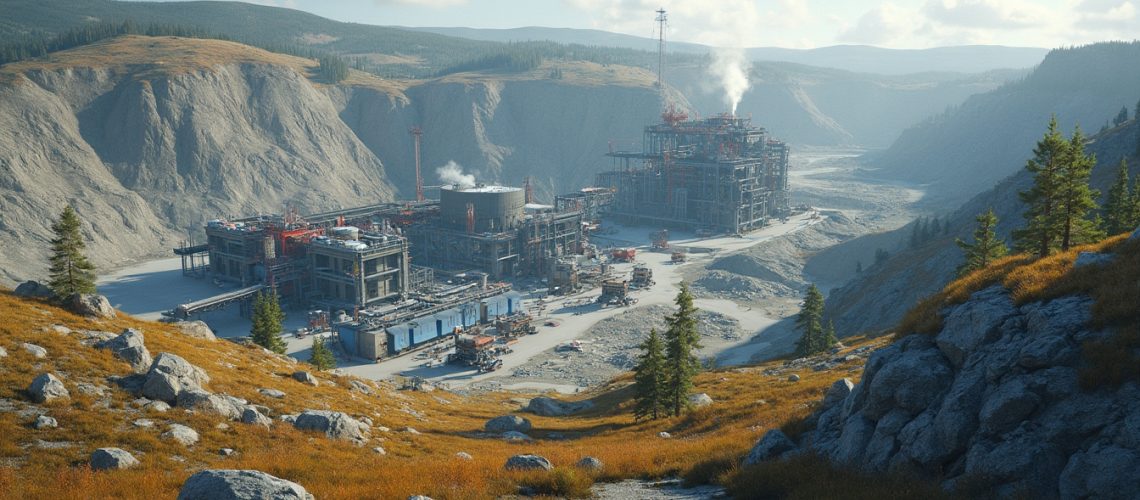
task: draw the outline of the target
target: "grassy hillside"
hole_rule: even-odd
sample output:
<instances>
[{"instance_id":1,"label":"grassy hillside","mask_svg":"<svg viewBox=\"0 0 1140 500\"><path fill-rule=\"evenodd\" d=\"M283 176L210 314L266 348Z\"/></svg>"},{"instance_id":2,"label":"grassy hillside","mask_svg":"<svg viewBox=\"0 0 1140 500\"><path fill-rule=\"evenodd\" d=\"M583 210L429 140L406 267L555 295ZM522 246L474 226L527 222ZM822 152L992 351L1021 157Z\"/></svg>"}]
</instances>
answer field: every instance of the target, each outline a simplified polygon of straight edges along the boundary
<instances>
[{"instance_id":1,"label":"grassy hillside","mask_svg":"<svg viewBox=\"0 0 1140 500\"><path fill-rule=\"evenodd\" d=\"M593 400L597 406L585 414L558 418L527 415L534 423L533 443L513 443L479 435L486 419L516 411L528 395L508 393L465 394L397 390L390 382L371 385L371 396L350 389L350 378L320 373L321 387L309 387L288 376L303 367L254 347L186 337L171 326L124 317L106 321L87 320L42 302L20 300L3 291L0 295L0 344L9 354L0 365L0 449L0 489L12 498L171 498L191 472L204 468L253 468L300 483L319 498L399 498L423 493L438 498L487 498L513 493L519 485L530 485L551 493L581 494L592 481L686 475L699 482L731 473L739 459L765 430L805 416L837 376L858 377L859 366L848 362L832 372L799 371L801 382L788 382L785 374L765 375L766 366L709 372L699 375L696 390L710 394L715 404L680 418L638 423L630 416L629 377L621 377L607 386L579 397ZM362 448L298 431L278 422L269 431L232 421L222 428L220 417L188 413L177 407L166 413L145 412L130 403L136 397L114 386L106 377L129 374L129 365L82 343L88 330L116 332L128 327L143 330L150 353L173 352L209 372L208 391L233 395L271 408L273 417L306 409L330 409L374 420L373 441ZM33 378L44 371L58 374L72 394L71 401L33 406L23 392ZM92 449L114 445L134 453L142 463L137 469L94 473L84 464ZM553 474L505 473L501 468L507 457L520 453L538 453L558 466ZM188 449L158 437L168 423L186 424L201 433L201 441ZM605 470L589 477L571 465L587 454L602 459ZM59 429L34 430L28 423L42 413L58 419ZM46 348L49 356L38 360L19 346L26 341ZM105 396L82 395L78 383L107 387ZM282 400L260 395L259 388L276 388L288 394ZM156 422L150 429L131 424L140 417ZM237 450L231 457L218 454L220 447ZM472 462L455 457L459 451L470 453ZM656 436L662 430L673 434L670 440ZM382 445L386 456L371 450ZM409 425L420 433L405 432Z\"/></svg>"}]
</instances>

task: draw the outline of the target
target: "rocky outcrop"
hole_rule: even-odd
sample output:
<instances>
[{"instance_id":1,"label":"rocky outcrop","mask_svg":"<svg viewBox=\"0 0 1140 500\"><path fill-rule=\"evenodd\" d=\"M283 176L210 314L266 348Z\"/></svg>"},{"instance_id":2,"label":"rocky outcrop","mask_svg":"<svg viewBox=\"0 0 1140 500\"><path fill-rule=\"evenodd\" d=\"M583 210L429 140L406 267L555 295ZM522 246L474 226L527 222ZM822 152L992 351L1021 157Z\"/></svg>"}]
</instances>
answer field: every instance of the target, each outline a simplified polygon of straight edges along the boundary
<instances>
[{"instance_id":1,"label":"rocky outcrop","mask_svg":"<svg viewBox=\"0 0 1140 500\"><path fill-rule=\"evenodd\" d=\"M1140 492L1136 466L1140 451L1140 388L1136 381L1087 393L1077 384L1081 343L1110 334L1090 327L1092 298L1073 296L1016 306L1002 287L995 286L974 293L966 303L943 310L943 328L935 335L911 335L877 351L867 360L861 382L853 387L846 381L836 382L809 423L815 425L794 444L778 431L770 431L750 453L747 464L778 457L797 447L826 457L834 462L872 472L911 471L937 478L951 491L962 484L982 485L1000 495L1027 495L1034 498L1136 497Z\"/></svg>"},{"instance_id":2,"label":"rocky outcrop","mask_svg":"<svg viewBox=\"0 0 1140 500\"><path fill-rule=\"evenodd\" d=\"M144 337L141 331L128 328L123 333L111 340L97 344L98 348L110 350L115 356L127 362L137 374L147 372L153 361L149 351L144 344Z\"/></svg>"},{"instance_id":3,"label":"rocky outcrop","mask_svg":"<svg viewBox=\"0 0 1140 500\"><path fill-rule=\"evenodd\" d=\"M146 376L142 389L142 395L148 398L173 404L177 403L179 395L186 391L196 391L202 389L202 385L208 383L209 379L204 370L192 365L181 357L174 354L164 352L159 354L154 360Z\"/></svg>"},{"instance_id":4,"label":"rocky outcrop","mask_svg":"<svg viewBox=\"0 0 1140 500\"><path fill-rule=\"evenodd\" d=\"M74 294L68 300L71 309L78 314L91 317L106 319L116 318L116 313L109 301L105 296L94 294Z\"/></svg>"},{"instance_id":5,"label":"rocky outcrop","mask_svg":"<svg viewBox=\"0 0 1140 500\"><path fill-rule=\"evenodd\" d=\"M175 323L181 333L190 337L212 341L217 340L213 330L204 322L197 319L192 321L184 321Z\"/></svg>"},{"instance_id":6,"label":"rocky outcrop","mask_svg":"<svg viewBox=\"0 0 1140 500\"><path fill-rule=\"evenodd\" d=\"M493 433L504 433L510 431L522 432L523 433L530 431L532 426L530 421L526 418L514 415L505 415L491 419L486 422L484 428L486 432Z\"/></svg>"},{"instance_id":7,"label":"rocky outcrop","mask_svg":"<svg viewBox=\"0 0 1140 500\"><path fill-rule=\"evenodd\" d=\"M200 389L194 389L180 391L177 398L177 406L183 408L221 416L231 420L237 420L242 418L243 412L247 409L245 400L222 394L213 394Z\"/></svg>"},{"instance_id":8,"label":"rocky outcrop","mask_svg":"<svg viewBox=\"0 0 1140 500\"><path fill-rule=\"evenodd\" d=\"M549 460L542 456L529 454L511 456L506 462L504 466L505 470L550 470L554 467Z\"/></svg>"},{"instance_id":9,"label":"rocky outcrop","mask_svg":"<svg viewBox=\"0 0 1140 500\"><path fill-rule=\"evenodd\" d=\"M292 374L292 378L297 381L308 385L315 386L319 386L319 381L310 373L306 371L297 371Z\"/></svg>"},{"instance_id":10,"label":"rocky outcrop","mask_svg":"<svg viewBox=\"0 0 1140 500\"><path fill-rule=\"evenodd\" d=\"M557 400L547 397L538 397L530 400L525 410L531 413L542 416L566 416L592 407L593 403L589 401L571 402L566 402Z\"/></svg>"},{"instance_id":11,"label":"rocky outcrop","mask_svg":"<svg viewBox=\"0 0 1140 500\"><path fill-rule=\"evenodd\" d=\"M29 280L22 283L16 287L13 291L14 294L19 297L32 298L51 298L54 294L49 287L36 281Z\"/></svg>"},{"instance_id":12,"label":"rocky outcrop","mask_svg":"<svg viewBox=\"0 0 1140 500\"><path fill-rule=\"evenodd\" d=\"M59 378L50 373L45 373L36 377L28 387L27 391L32 400L37 403L41 403L50 402L56 400L65 400L70 398L70 393Z\"/></svg>"},{"instance_id":13,"label":"rocky outcrop","mask_svg":"<svg viewBox=\"0 0 1140 500\"><path fill-rule=\"evenodd\" d=\"M119 448L110 447L96 449L91 455L89 461L90 467L94 470L100 470L123 469L134 467L139 465L138 460L130 453Z\"/></svg>"},{"instance_id":14,"label":"rocky outcrop","mask_svg":"<svg viewBox=\"0 0 1140 500\"><path fill-rule=\"evenodd\" d=\"M320 432L333 439L340 439L361 442L365 440L368 429L363 423L341 412L318 410L307 410L296 416L292 426L300 430L315 431Z\"/></svg>"},{"instance_id":15,"label":"rocky outcrop","mask_svg":"<svg viewBox=\"0 0 1140 500\"><path fill-rule=\"evenodd\" d=\"M184 482L178 496L178 500L247 500L268 499L291 500L313 500L314 496L310 494L300 485L256 470L203 470L194 474Z\"/></svg>"},{"instance_id":16,"label":"rocky outcrop","mask_svg":"<svg viewBox=\"0 0 1140 500\"><path fill-rule=\"evenodd\" d=\"M186 446L191 446L197 443L199 439L199 434L193 429L184 425L178 424L170 424L167 431L160 435L160 438L172 440Z\"/></svg>"}]
</instances>

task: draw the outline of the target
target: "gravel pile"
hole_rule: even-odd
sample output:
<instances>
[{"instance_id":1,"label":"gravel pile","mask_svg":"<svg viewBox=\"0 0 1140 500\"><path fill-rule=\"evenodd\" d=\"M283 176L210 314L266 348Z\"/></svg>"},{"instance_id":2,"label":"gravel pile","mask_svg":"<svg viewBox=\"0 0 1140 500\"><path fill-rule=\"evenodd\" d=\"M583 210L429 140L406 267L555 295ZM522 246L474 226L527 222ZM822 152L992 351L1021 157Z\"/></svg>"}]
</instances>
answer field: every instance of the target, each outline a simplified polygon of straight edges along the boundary
<instances>
[{"instance_id":1,"label":"gravel pile","mask_svg":"<svg viewBox=\"0 0 1140 500\"><path fill-rule=\"evenodd\" d=\"M766 281L721 270L713 270L701 273L700 277L693 282L692 289L699 296L709 296L747 302L757 302L775 297L796 298L802 295L800 291L783 283Z\"/></svg>"},{"instance_id":2,"label":"gravel pile","mask_svg":"<svg viewBox=\"0 0 1140 500\"><path fill-rule=\"evenodd\" d=\"M617 316L600 321L579 339L583 348L581 352L556 348L533 358L512 372L510 376L562 384L571 384L583 387L598 385L606 382L621 372L630 370L635 366L640 345L652 327L663 334L665 329L665 317L675 311L671 306L655 305L635 308ZM697 328L703 338L714 338L734 341L742 338L743 333L737 320L717 313L700 311L697 316L698 321Z\"/></svg>"}]
</instances>

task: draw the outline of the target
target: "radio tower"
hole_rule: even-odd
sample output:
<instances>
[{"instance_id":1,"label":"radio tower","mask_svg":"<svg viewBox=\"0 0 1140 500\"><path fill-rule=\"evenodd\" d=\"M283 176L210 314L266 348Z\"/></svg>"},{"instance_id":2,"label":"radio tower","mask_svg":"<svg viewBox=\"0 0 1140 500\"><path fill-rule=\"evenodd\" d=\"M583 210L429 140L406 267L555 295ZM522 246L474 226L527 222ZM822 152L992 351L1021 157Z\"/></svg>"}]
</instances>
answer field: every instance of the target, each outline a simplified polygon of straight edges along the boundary
<instances>
[{"instance_id":1,"label":"radio tower","mask_svg":"<svg viewBox=\"0 0 1140 500\"><path fill-rule=\"evenodd\" d=\"M410 128L409 133L413 136L414 142L415 167L416 197L416 201L420 202L424 201L424 194L423 179L421 173L421 145L422 129L418 126L414 126Z\"/></svg>"},{"instance_id":2,"label":"radio tower","mask_svg":"<svg viewBox=\"0 0 1140 500\"><path fill-rule=\"evenodd\" d=\"M658 72L657 85L664 93L664 69L665 65L666 37L667 16L664 8L661 8L656 11L657 15L656 20L658 24L659 38L659 65Z\"/></svg>"}]
</instances>

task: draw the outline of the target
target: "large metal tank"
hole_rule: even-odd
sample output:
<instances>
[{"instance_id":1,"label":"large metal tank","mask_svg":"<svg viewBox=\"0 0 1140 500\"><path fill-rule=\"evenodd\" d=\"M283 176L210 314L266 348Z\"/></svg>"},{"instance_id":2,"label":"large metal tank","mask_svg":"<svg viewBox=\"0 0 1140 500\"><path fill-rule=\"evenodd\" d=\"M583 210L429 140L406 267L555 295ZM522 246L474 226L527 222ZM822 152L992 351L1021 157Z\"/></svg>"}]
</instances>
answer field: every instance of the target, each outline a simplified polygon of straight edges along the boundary
<instances>
[{"instance_id":1,"label":"large metal tank","mask_svg":"<svg viewBox=\"0 0 1140 500\"><path fill-rule=\"evenodd\" d=\"M479 233L488 232L500 232L516 228L522 223L524 216L525 194L521 188L492 185L482 185L468 188L445 187L440 190L440 210L443 224L454 229L466 230L467 224L468 205L472 205L474 212L474 231Z\"/></svg>"}]
</instances>

